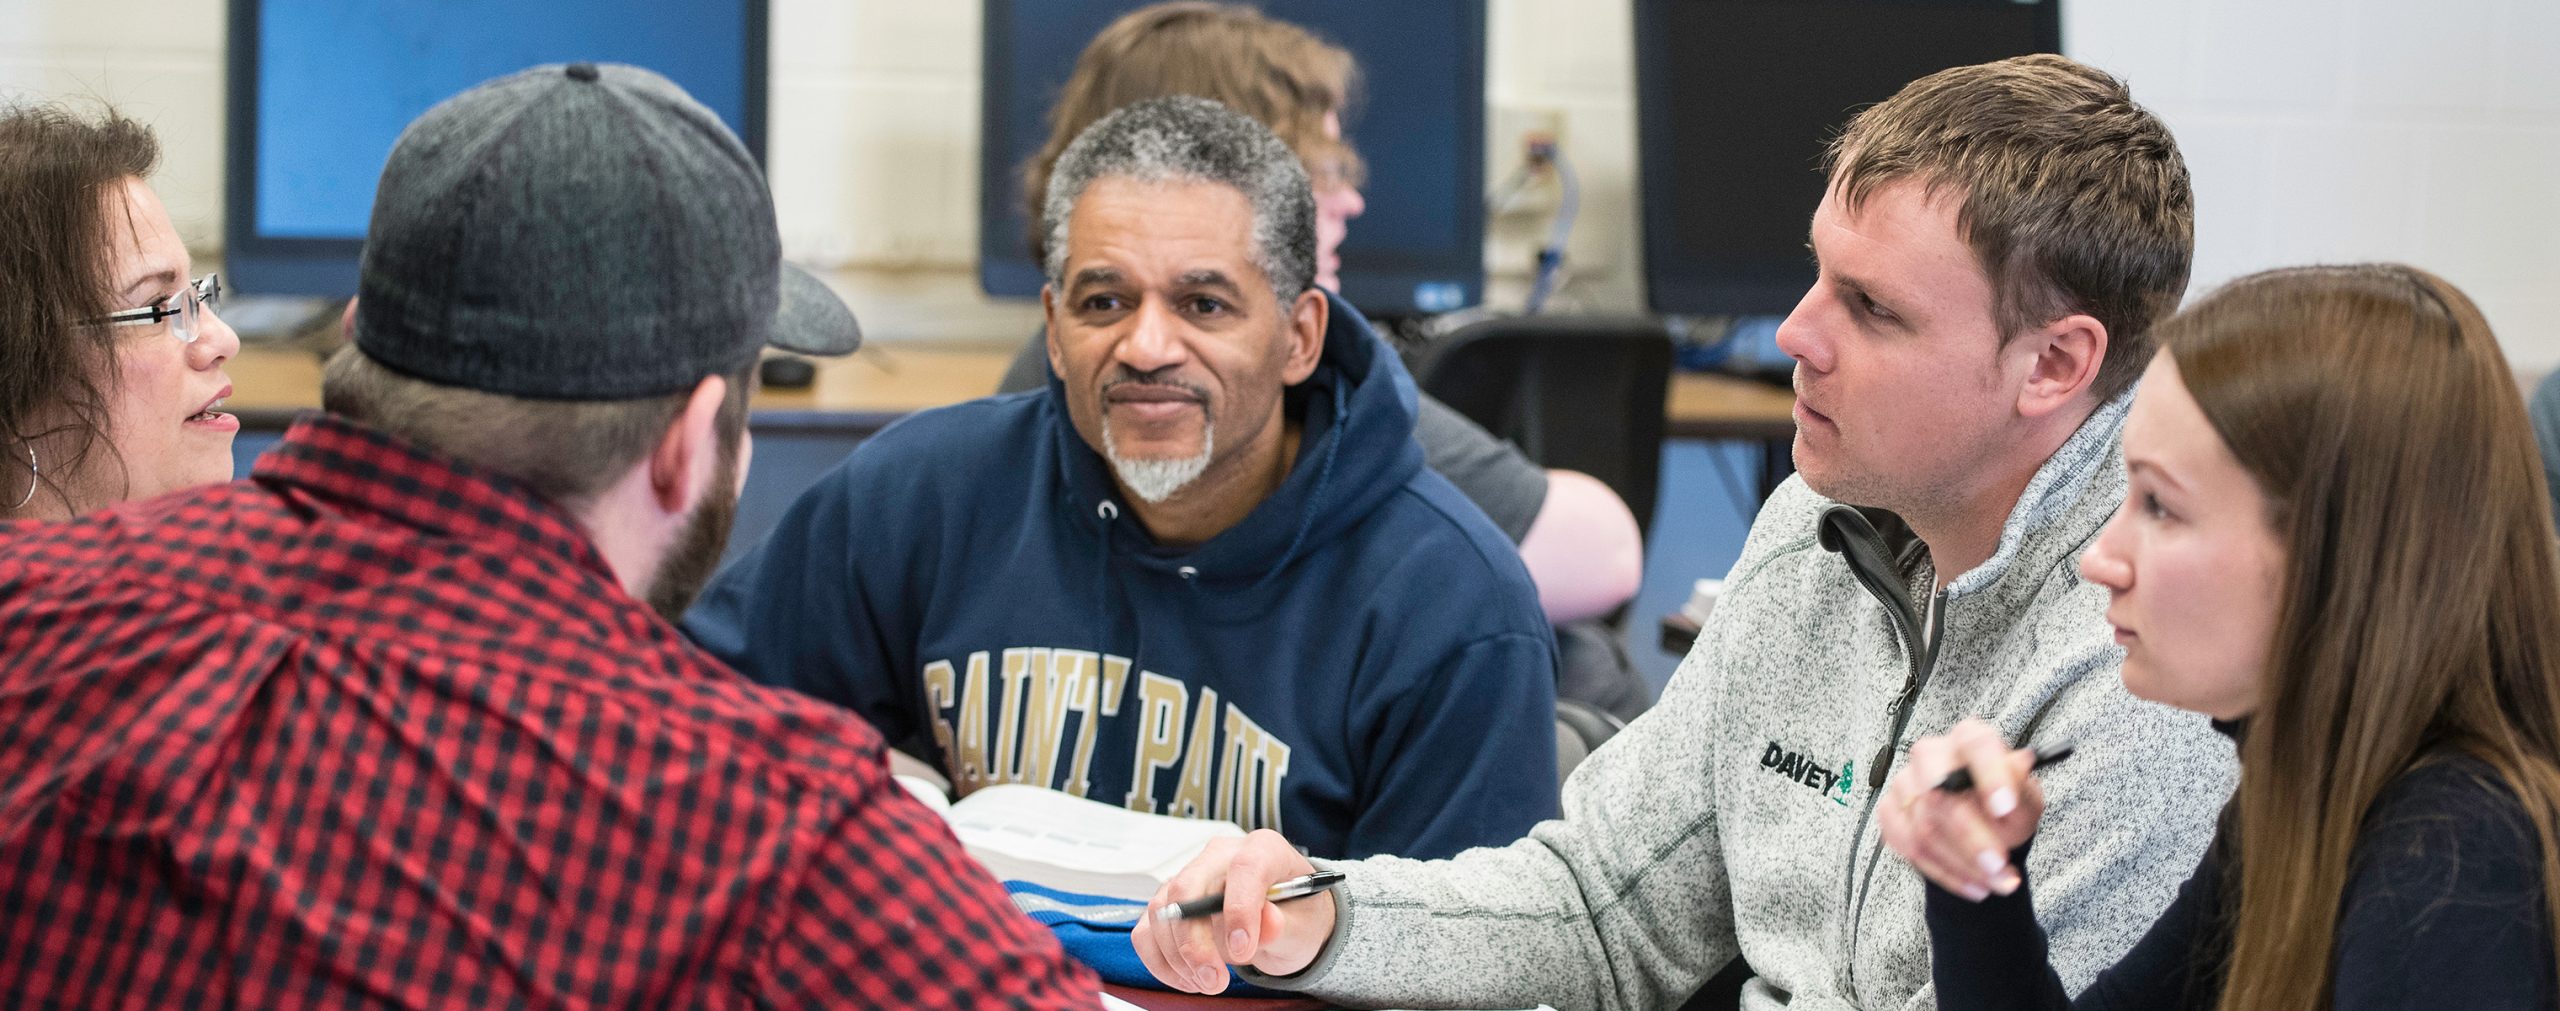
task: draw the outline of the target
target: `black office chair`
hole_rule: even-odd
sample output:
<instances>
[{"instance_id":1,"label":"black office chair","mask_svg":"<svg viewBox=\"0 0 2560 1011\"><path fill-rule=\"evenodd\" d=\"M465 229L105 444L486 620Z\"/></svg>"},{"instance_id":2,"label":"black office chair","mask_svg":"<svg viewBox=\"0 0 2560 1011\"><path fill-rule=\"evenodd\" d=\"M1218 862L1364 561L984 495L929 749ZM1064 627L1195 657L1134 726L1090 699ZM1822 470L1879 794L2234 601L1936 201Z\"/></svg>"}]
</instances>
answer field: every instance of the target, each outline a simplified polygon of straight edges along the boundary
<instances>
[{"instance_id":1,"label":"black office chair","mask_svg":"<svg viewBox=\"0 0 2560 1011\"><path fill-rule=\"evenodd\" d=\"M1499 437L1511 441L1539 466L1587 473L1617 492L1634 514L1641 534L1647 533L1655 504L1673 347L1667 330L1657 321L1634 317L1558 316L1496 318L1471 323L1427 345L1416 357L1412 370L1420 387ZM1560 698L1557 710L1560 779L1624 724L1596 708ZM1624 610L1608 619L1606 633L1581 636L1607 654L1588 658L1601 675L1594 685L1638 680L1617 641ZM1577 672L1583 669L1568 657L1569 679Z\"/></svg>"},{"instance_id":2,"label":"black office chair","mask_svg":"<svg viewBox=\"0 0 2560 1011\"><path fill-rule=\"evenodd\" d=\"M1587 473L1617 492L1634 514L1641 532L1648 532L1657 492L1673 346L1667 330L1659 321L1640 317L1542 315L1490 319L1471 323L1427 345L1415 359L1413 370L1418 386L1501 438L1510 440L1538 465Z\"/></svg>"}]
</instances>

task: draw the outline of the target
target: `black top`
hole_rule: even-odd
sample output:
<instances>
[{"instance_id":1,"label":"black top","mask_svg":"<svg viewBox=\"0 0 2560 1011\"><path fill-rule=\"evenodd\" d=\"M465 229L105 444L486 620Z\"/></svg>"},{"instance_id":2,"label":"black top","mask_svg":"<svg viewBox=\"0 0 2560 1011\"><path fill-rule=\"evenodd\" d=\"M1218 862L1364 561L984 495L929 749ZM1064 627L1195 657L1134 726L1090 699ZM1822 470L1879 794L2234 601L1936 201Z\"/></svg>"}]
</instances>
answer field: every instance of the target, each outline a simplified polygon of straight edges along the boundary
<instances>
[{"instance_id":1,"label":"black top","mask_svg":"<svg viewBox=\"0 0 2560 1011\"><path fill-rule=\"evenodd\" d=\"M2377 798L2353 855L2335 939L2334 1007L2342 1009L2393 1008L2454 1009L2551 1008L2559 997L2538 840L2515 795L2487 764L2463 755L2435 761L2403 774ZM2034 917L2029 887L1975 904L1931 884L1926 906L1938 1003L1942 1009L2009 1008L2137 1009L2212 1008L2219 996L2230 943L2225 880L2232 848L2227 836L2218 837L2176 898L2129 953L2072 1001L2049 964L2046 936ZM2027 847L2021 845L2012 862L2023 871Z\"/></svg>"}]
</instances>

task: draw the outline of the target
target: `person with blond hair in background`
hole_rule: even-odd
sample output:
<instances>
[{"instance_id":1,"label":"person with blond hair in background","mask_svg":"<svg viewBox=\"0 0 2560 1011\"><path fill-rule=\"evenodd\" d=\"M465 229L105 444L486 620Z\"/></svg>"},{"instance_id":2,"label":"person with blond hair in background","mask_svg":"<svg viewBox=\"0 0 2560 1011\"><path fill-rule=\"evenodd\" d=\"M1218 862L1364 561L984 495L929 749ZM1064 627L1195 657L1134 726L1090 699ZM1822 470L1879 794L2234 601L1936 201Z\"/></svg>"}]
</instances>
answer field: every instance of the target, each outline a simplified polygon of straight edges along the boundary
<instances>
[{"instance_id":1,"label":"person with blond hair in background","mask_svg":"<svg viewBox=\"0 0 2560 1011\"><path fill-rule=\"evenodd\" d=\"M0 110L0 236L0 329L0 465L0 521L69 518L124 501L230 478L237 418L218 409L232 390L221 366L238 351L238 337L212 311L221 287L216 275L193 276L190 256L148 179L160 155L150 129L109 109L92 119L58 106L38 104Z\"/></svg>"},{"instance_id":2,"label":"person with blond hair in background","mask_svg":"<svg viewBox=\"0 0 2560 1011\"><path fill-rule=\"evenodd\" d=\"M2082 574L2113 597L2108 619L2127 652L2121 676L2133 694L2214 717L2236 741L2243 775L2214 844L2139 945L2072 1001L2049 966L2027 865L2046 802L2029 757L1978 720L1916 743L1883 804L1884 838L1930 879L1927 916L1941 1008L2549 1008L2560 998L2554 913L2560 902L2560 567L2535 442L2502 351L2475 304L2443 279L2405 266L2364 265L2276 270L2239 279L2158 328L2161 345L2124 429L2130 480L2122 507L2081 561ZM1932 787L1960 768L1973 778L1969 793Z\"/></svg>"}]
</instances>

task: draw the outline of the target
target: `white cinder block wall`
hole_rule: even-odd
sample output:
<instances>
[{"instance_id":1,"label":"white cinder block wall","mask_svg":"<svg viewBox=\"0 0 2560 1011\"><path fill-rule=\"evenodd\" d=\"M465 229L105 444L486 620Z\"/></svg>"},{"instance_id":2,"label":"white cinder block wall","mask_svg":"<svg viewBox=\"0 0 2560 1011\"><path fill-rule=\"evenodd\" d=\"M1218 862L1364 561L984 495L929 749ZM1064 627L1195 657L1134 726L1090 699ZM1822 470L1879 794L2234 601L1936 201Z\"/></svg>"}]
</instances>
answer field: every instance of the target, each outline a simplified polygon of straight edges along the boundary
<instances>
[{"instance_id":1,"label":"white cinder block wall","mask_svg":"<svg viewBox=\"0 0 2560 1011\"><path fill-rule=\"evenodd\" d=\"M2440 272L2478 299L2516 364L2537 373L2560 363L2560 4L2550 0L2103 0L2066 5L2066 50L2128 78L2137 95L2170 121L2188 158L2199 196L2195 291L2251 270L2305 262L2391 259Z\"/></svg>"},{"instance_id":2,"label":"white cinder block wall","mask_svg":"<svg viewBox=\"0 0 2560 1011\"><path fill-rule=\"evenodd\" d=\"M2065 0L2066 50L2121 75L2178 131L2199 187L2197 291L2246 271L2290 263L2389 258L2443 272L2478 297L2520 367L2537 372L2560 362L2560 2L2530 0ZM1009 340L1026 331L1037 309L978 296L974 276L980 8L966 1L772 0L771 171L791 255L830 270L881 339ZM1490 0L1488 180L1499 180L1516 162L1521 130L1558 130L1584 178L1585 198L1566 301L1593 309L1639 307L1631 22L1626 6L1574 0ZM224 6L215 0L0 0L0 93L108 99L158 127L167 153L157 183L190 242L209 253L219 244ZM1495 302L1513 301L1543 221L1531 210L1494 223Z\"/></svg>"}]
</instances>

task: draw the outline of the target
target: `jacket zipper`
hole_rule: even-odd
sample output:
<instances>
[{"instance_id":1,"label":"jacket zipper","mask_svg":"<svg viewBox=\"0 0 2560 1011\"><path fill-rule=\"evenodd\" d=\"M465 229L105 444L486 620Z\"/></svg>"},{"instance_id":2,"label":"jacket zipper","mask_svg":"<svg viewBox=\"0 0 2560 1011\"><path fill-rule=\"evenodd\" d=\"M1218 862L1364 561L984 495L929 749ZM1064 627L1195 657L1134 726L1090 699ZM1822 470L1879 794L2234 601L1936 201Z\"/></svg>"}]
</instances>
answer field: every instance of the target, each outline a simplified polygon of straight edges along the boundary
<instances>
[{"instance_id":1,"label":"jacket zipper","mask_svg":"<svg viewBox=\"0 0 2560 1011\"><path fill-rule=\"evenodd\" d=\"M1855 1002L1855 976L1858 941L1862 934L1864 908L1870 891L1873 877L1881 861L1882 842L1880 837L1864 848L1864 869L1859 871L1860 845L1868 821L1881 797L1881 785L1890 766L1896 745L1906 729L1918 695L1933 672L1938 637L1929 635L1923 647L1922 660L1915 664L1917 675L1908 681L1893 705L1894 716L1889 736L1880 750L1869 798L1852 841L1850 860L1855 895L1850 907L1845 969L1849 977L1849 992ZM1931 607L1939 613L1938 624L1943 628L1945 591L1933 592Z\"/></svg>"},{"instance_id":2,"label":"jacket zipper","mask_svg":"<svg viewBox=\"0 0 2560 1011\"><path fill-rule=\"evenodd\" d=\"M1853 1005L1860 1004L1855 979L1857 944L1865 900L1875 864L1873 852L1865 855L1865 873L1861 873L1861 843L1893 761L1896 746L1907 726L1912 709L1934 666L1937 636L1922 637L1919 615L1915 615L1896 572L1871 570L1870 563L1886 561L1881 539L1861 516L1848 535L1869 551L1860 551L1844 543L1842 553L1860 584L1884 606L1906 656L1906 681L1888 707L1890 730L1866 770L1867 792L1851 841L1843 887L1841 991ZM1943 626L1944 590L1931 594L1931 608L1940 614L1939 624Z\"/></svg>"}]
</instances>

